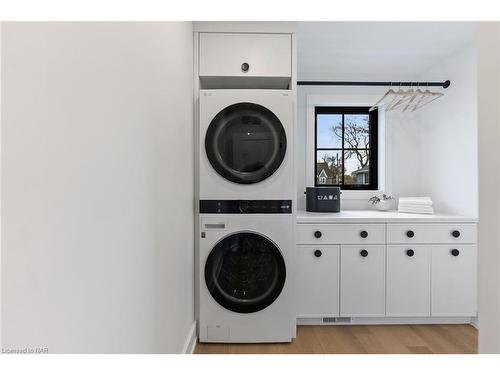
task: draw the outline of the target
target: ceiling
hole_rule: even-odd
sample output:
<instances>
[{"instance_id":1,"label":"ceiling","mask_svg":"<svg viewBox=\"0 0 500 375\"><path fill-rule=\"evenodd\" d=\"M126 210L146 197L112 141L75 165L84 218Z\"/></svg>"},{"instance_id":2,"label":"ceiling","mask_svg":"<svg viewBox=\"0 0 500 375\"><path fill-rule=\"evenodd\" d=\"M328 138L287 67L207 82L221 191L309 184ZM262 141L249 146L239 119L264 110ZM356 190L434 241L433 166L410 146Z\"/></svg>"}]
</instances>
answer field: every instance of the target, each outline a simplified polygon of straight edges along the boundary
<instances>
[{"instance_id":1,"label":"ceiling","mask_svg":"<svg viewBox=\"0 0 500 375\"><path fill-rule=\"evenodd\" d=\"M448 56L461 47L474 41L475 31L475 23L471 22L297 22L298 80L367 80L372 79L403 80L416 79L418 75Z\"/></svg>"}]
</instances>

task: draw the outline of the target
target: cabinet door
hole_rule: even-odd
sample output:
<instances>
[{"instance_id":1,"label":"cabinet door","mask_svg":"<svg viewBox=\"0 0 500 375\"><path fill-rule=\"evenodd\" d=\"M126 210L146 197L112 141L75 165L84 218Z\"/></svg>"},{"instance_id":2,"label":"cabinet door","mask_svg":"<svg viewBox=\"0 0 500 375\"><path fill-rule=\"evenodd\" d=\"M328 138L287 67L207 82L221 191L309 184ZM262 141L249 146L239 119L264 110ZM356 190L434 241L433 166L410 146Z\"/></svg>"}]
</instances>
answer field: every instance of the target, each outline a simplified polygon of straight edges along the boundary
<instances>
[{"instance_id":1,"label":"cabinet door","mask_svg":"<svg viewBox=\"0 0 500 375\"><path fill-rule=\"evenodd\" d=\"M200 61L199 72L200 76L239 77L291 77L291 34L241 34L219 33L200 33Z\"/></svg>"},{"instance_id":2,"label":"cabinet door","mask_svg":"<svg viewBox=\"0 0 500 375\"><path fill-rule=\"evenodd\" d=\"M339 315L339 246L297 246L297 285L296 289L297 307L297 315L300 317L323 316L334 317Z\"/></svg>"},{"instance_id":3,"label":"cabinet door","mask_svg":"<svg viewBox=\"0 0 500 375\"><path fill-rule=\"evenodd\" d=\"M432 316L475 316L477 313L477 251L475 245L465 246L442 245L432 247L432 283L431 294Z\"/></svg>"},{"instance_id":4,"label":"cabinet door","mask_svg":"<svg viewBox=\"0 0 500 375\"><path fill-rule=\"evenodd\" d=\"M387 246L386 288L387 292L386 311L387 316L429 316L431 299L430 294L430 284L431 278L430 271L431 263L429 247L423 246Z\"/></svg>"},{"instance_id":5,"label":"cabinet door","mask_svg":"<svg viewBox=\"0 0 500 375\"><path fill-rule=\"evenodd\" d=\"M385 316L385 246L375 246L347 245L341 247L341 283L340 314L347 317L352 316L356 317L369 316Z\"/></svg>"}]
</instances>

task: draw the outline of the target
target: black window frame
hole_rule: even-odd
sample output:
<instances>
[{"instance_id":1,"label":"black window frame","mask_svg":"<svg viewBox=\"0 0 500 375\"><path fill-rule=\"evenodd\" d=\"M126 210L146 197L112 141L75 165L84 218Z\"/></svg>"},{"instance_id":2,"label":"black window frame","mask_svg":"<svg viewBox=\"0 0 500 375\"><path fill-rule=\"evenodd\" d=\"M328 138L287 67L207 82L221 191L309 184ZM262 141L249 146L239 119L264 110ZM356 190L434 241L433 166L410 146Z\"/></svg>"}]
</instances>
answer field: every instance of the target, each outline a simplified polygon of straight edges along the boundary
<instances>
[{"instance_id":1,"label":"black window frame","mask_svg":"<svg viewBox=\"0 0 500 375\"><path fill-rule=\"evenodd\" d=\"M378 110L369 111L370 107L356 106L343 107L339 106L315 106L314 131L314 187L339 187L343 190L378 190ZM347 114L369 114L369 148L356 148L359 150L367 150L369 161L369 176L370 180L369 184L344 184L345 167L344 158L345 151L351 149L345 147L344 130L344 116ZM342 184L318 184L317 177L317 155L318 151L340 151L342 154ZM318 115L342 115L342 148L318 148L317 129L317 121Z\"/></svg>"}]
</instances>

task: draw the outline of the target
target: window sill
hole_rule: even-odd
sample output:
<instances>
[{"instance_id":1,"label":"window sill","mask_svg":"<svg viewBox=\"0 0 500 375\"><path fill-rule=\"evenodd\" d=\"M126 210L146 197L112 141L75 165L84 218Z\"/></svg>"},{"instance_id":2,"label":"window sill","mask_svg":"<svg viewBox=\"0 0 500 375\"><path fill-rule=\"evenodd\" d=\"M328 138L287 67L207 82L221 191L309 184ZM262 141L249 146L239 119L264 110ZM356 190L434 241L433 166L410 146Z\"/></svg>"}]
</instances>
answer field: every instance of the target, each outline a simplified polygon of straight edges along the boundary
<instances>
[{"instance_id":1,"label":"window sill","mask_svg":"<svg viewBox=\"0 0 500 375\"><path fill-rule=\"evenodd\" d=\"M381 195L385 193L385 191L377 190L361 190L363 191L355 190L342 190L341 193L341 199L346 200L367 200L372 197L376 195Z\"/></svg>"}]
</instances>

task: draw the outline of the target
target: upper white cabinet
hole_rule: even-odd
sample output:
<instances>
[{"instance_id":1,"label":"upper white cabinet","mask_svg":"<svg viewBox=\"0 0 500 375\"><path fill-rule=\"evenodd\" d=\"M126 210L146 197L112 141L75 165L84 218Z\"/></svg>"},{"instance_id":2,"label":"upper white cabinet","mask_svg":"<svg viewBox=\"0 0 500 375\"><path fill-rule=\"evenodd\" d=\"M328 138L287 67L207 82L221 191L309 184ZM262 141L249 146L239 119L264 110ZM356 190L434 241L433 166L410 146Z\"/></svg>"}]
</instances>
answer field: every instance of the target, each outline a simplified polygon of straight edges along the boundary
<instances>
[{"instance_id":1,"label":"upper white cabinet","mask_svg":"<svg viewBox=\"0 0 500 375\"><path fill-rule=\"evenodd\" d=\"M290 34L274 34L200 33L199 40L199 75L210 77L291 77L292 71L292 40Z\"/></svg>"}]
</instances>

